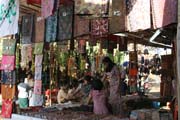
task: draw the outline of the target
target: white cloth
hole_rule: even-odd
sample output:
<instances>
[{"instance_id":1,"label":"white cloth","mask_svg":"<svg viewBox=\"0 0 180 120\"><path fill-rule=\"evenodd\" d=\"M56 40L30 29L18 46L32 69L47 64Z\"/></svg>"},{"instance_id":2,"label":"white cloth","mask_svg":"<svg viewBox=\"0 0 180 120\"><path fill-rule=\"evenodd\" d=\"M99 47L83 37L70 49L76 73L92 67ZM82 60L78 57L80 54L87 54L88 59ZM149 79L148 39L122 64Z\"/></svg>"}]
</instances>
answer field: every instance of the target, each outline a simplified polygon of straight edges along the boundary
<instances>
[{"instance_id":1,"label":"white cloth","mask_svg":"<svg viewBox=\"0 0 180 120\"><path fill-rule=\"evenodd\" d=\"M28 95L27 88L23 87L19 85L18 86L18 92L19 90L18 94L18 98L28 98Z\"/></svg>"},{"instance_id":2,"label":"white cloth","mask_svg":"<svg viewBox=\"0 0 180 120\"><path fill-rule=\"evenodd\" d=\"M2 37L8 35L16 34L18 31L18 27L19 11L19 0L0 0L0 10L1 8L0 13L0 37ZM8 12L5 12L6 11Z\"/></svg>"}]
</instances>

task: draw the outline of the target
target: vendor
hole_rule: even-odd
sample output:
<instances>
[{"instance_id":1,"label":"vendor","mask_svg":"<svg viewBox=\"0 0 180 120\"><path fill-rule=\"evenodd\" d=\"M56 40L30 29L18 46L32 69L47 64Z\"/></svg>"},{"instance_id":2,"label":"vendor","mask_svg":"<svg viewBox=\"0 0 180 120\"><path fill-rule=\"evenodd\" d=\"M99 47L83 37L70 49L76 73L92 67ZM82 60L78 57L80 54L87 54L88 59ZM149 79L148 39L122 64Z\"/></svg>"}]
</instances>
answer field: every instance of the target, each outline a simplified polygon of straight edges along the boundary
<instances>
[{"instance_id":1,"label":"vendor","mask_svg":"<svg viewBox=\"0 0 180 120\"><path fill-rule=\"evenodd\" d=\"M60 104L68 101L68 92L67 85L61 85L60 90L58 92L57 98L58 104Z\"/></svg>"}]
</instances>

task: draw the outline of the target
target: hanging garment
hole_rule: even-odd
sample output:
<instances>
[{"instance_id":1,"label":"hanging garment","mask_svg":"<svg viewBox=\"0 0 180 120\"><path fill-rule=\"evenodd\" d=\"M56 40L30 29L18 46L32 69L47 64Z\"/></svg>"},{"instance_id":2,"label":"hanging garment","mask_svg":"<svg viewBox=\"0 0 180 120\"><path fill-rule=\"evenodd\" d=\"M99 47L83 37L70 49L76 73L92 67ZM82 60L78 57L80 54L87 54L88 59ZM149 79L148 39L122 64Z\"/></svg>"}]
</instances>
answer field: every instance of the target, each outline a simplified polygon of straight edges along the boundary
<instances>
[{"instance_id":1,"label":"hanging garment","mask_svg":"<svg viewBox=\"0 0 180 120\"><path fill-rule=\"evenodd\" d=\"M35 80L34 87L34 92L33 90L34 94L36 94L41 95L42 89L41 91L42 87L42 80Z\"/></svg>"},{"instance_id":2,"label":"hanging garment","mask_svg":"<svg viewBox=\"0 0 180 120\"><path fill-rule=\"evenodd\" d=\"M22 44L21 49L21 67L26 67L26 65L30 62L28 61L32 61L32 45L30 44Z\"/></svg>"},{"instance_id":3,"label":"hanging garment","mask_svg":"<svg viewBox=\"0 0 180 120\"><path fill-rule=\"evenodd\" d=\"M127 9L126 14L127 12L127 30L131 32L135 32L135 31L148 29L151 27L150 8L150 0L127 0L126 3L127 8L125 9Z\"/></svg>"},{"instance_id":4,"label":"hanging garment","mask_svg":"<svg viewBox=\"0 0 180 120\"><path fill-rule=\"evenodd\" d=\"M14 55L15 53L16 40L14 39L4 39L3 42L3 55Z\"/></svg>"},{"instance_id":5,"label":"hanging garment","mask_svg":"<svg viewBox=\"0 0 180 120\"><path fill-rule=\"evenodd\" d=\"M1 83L6 84L15 84L16 82L16 75L15 71L8 71L4 70L2 71L1 72Z\"/></svg>"},{"instance_id":6,"label":"hanging garment","mask_svg":"<svg viewBox=\"0 0 180 120\"><path fill-rule=\"evenodd\" d=\"M19 11L19 0L0 0L0 6L1 10L0 15L0 37L5 37L3 36L15 34L18 32L18 27Z\"/></svg>"},{"instance_id":7,"label":"hanging garment","mask_svg":"<svg viewBox=\"0 0 180 120\"><path fill-rule=\"evenodd\" d=\"M154 29L162 27L172 23L176 23L177 21L177 0L151 0L152 12L153 23L153 27Z\"/></svg>"},{"instance_id":8,"label":"hanging garment","mask_svg":"<svg viewBox=\"0 0 180 120\"><path fill-rule=\"evenodd\" d=\"M46 20L42 19L42 17L37 17L35 24L35 40L36 44L38 42L43 42L44 40L44 35L45 25L45 21Z\"/></svg>"},{"instance_id":9,"label":"hanging garment","mask_svg":"<svg viewBox=\"0 0 180 120\"><path fill-rule=\"evenodd\" d=\"M54 6L54 0L41 0L41 12L43 17L46 18L52 15L53 10Z\"/></svg>"},{"instance_id":10,"label":"hanging garment","mask_svg":"<svg viewBox=\"0 0 180 120\"><path fill-rule=\"evenodd\" d=\"M76 14L75 18L75 22L74 25L75 23L74 31L74 35L75 37L83 35L86 35L90 33L90 28L89 30L90 26L90 20L84 17L78 16Z\"/></svg>"},{"instance_id":11,"label":"hanging garment","mask_svg":"<svg viewBox=\"0 0 180 120\"><path fill-rule=\"evenodd\" d=\"M33 14L29 14L31 15L26 15L22 17L22 44L31 44L32 43L33 35L34 22L34 18Z\"/></svg>"},{"instance_id":12,"label":"hanging garment","mask_svg":"<svg viewBox=\"0 0 180 120\"><path fill-rule=\"evenodd\" d=\"M107 35L108 31L108 23L109 25L108 20L107 18L101 18L99 19L93 19L91 22L91 32L92 36L97 37L102 37L106 35Z\"/></svg>"},{"instance_id":13,"label":"hanging garment","mask_svg":"<svg viewBox=\"0 0 180 120\"><path fill-rule=\"evenodd\" d=\"M78 40L78 49L79 53L86 53L86 40L81 39L83 40Z\"/></svg>"},{"instance_id":14,"label":"hanging garment","mask_svg":"<svg viewBox=\"0 0 180 120\"><path fill-rule=\"evenodd\" d=\"M9 99L13 99L15 97L15 93L16 87L15 85L7 85L1 84L1 86L2 98L5 100Z\"/></svg>"},{"instance_id":15,"label":"hanging garment","mask_svg":"<svg viewBox=\"0 0 180 120\"><path fill-rule=\"evenodd\" d=\"M12 112L12 105L13 107L12 102L13 104L12 100L4 100L3 98L2 103L2 109L1 114L2 118L11 118Z\"/></svg>"},{"instance_id":16,"label":"hanging garment","mask_svg":"<svg viewBox=\"0 0 180 120\"><path fill-rule=\"evenodd\" d=\"M42 54L43 53L43 49L44 43L42 42L40 43L35 43L35 47L34 52L35 55Z\"/></svg>"},{"instance_id":17,"label":"hanging garment","mask_svg":"<svg viewBox=\"0 0 180 120\"><path fill-rule=\"evenodd\" d=\"M101 16L104 14L106 14L108 11L108 0L88 0L90 1L82 0L76 0L75 3L75 14L89 15L90 13L90 15Z\"/></svg>"},{"instance_id":18,"label":"hanging garment","mask_svg":"<svg viewBox=\"0 0 180 120\"><path fill-rule=\"evenodd\" d=\"M32 93L32 94L29 100L29 106L42 106L43 104L43 95L39 95Z\"/></svg>"},{"instance_id":19,"label":"hanging garment","mask_svg":"<svg viewBox=\"0 0 180 120\"><path fill-rule=\"evenodd\" d=\"M46 28L45 32L46 30L45 34L46 32L45 37L45 41L48 42L52 42L56 41L57 29L57 12L55 12L54 15L50 16L46 19L46 27L45 30Z\"/></svg>"},{"instance_id":20,"label":"hanging garment","mask_svg":"<svg viewBox=\"0 0 180 120\"><path fill-rule=\"evenodd\" d=\"M113 33L124 32L125 30L126 25L125 27L126 24L125 21L126 16L125 18L126 14L126 7L125 0L112 0L112 4L111 2L110 7L112 10L110 12L109 31L111 33Z\"/></svg>"},{"instance_id":21,"label":"hanging garment","mask_svg":"<svg viewBox=\"0 0 180 120\"><path fill-rule=\"evenodd\" d=\"M34 79L37 80L41 80L42 78L42 66L37 66L39 67L35 67L35 74Z\"/></svg>"},{"instance_id":22,"label":"hanging garment","mask_svg":"<svg viewBox=\"0 0 180 120\"><path fill-rule=\"evenodd\" d=\"M43 55L35 55L35 67L37 67L42 66Z\"/></svg>"},{"instance_id":23,"label":"hanging garment","mask_svg":"<svg viewBox=\"0 0 180 120\"><path fill-rule=\"evenodd\" d=\"M1 70L14 70L15 64L15 56L2 56L1 66Z\"/></svg>"},{"instance_id":24,"label":"hanging garment","mask_svg":"<svg viewBox=\"0 0 180 120\"><path fill-rule=\"evenodd\" d=\"M41 4L41 0L27 0L27 4Z\"/></svg>"},{"instance_id":25,"label":"hanging garment","mask_svg":"<svg viewBox=\"0 0 180 120\"><path fill-rule=\"evenodd\" d=\"M66 39L70 40L72 37L72 29L73 25L72 27L73 17L73 6L71 5L67 5L69 6L60 6L58 15L59 19L58 24L58 40L68 40Z\"/></svg>"}]
</instances>

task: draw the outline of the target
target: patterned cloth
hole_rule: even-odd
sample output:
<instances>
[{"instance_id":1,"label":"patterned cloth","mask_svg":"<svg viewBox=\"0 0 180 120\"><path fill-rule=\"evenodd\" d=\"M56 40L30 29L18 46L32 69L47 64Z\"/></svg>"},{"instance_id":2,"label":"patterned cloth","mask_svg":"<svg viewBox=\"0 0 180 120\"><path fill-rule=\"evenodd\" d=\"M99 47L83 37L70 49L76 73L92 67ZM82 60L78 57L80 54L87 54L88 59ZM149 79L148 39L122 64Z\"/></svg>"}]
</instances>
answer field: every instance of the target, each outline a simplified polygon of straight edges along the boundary
<instances>
[{"instance_id":1,"label":"patterned cloth","mask_svg":"<svg viewBox=\"0 0 180 120\"><path fill-rule=\"evenodd\" d=\"M42 80L35 80L34 87L34 94L42 95L41 94L42 84Z\"/></svg>"},{"instance_id":2,"label":"patterned cloth","mask_svg":"<svg viewBox=\"0 0 180 120\"><path fill-rule=\"evenodd\" d=\"M90 1L82 0L75 0L75 14L89 14L93 15L100 16L103 14L107 13L108 9L108 0L88 0Z\"/></svg>"},{"instance_id":3,"label":"patterned cloth","mask_svg":"<svg viewBox=\"0 0 180 120\"><path fill-rule=\"evenodd\" d=\"M35 58L35 67L43 66L42 65L43 55L36 55Z\"/></svg>"},{"instance_id":4,"label":"patterned cloth","mask_svg":"<svg viewBox=\"0 0 180 120\"><path fill-rule=\"evenodd\" d=\"M28 108L28 98L18 98L19 106L21 108Z\"/></svg>"},{"instance_id":5,"label":"patterned cloth","mask_svg":"<svg viewBox=\"0 0 180 120\"><path fill-rule=\"evenodd\" d=\"M15 66L15 56L4 56L2 57L1 66L1 70L14 70Z\"/></svg>"},{"instance_id":6,"label":"patterned cloth","mask_svg":"<svg viewBox=\"0 0 180 120\"><path fill-rule=\"evenodd\" d=\"M12 100L2 100L2 109L1 116L4 118L11 118L12 112L12 102L13 104Z\"/></svg>"},{"instance_id":7,"label":"patterned cloth","mask_svg":"<svg viewBox=\"0 0 180 120\"><path fill-rule=\"evenodd\" d=\"M109 29L110 33L124 32L125 31L126 23L125 25L126 20L125 22L126 11L126 7L125 0L113 0L112 4L110 6L112 10L110 11L110 15L111 17L109 23L110 21L109 25Z\"/></svg>"},{"instance_id":8,"label":"patterned cloth","mask_svg":"<svg viewBox=\"0 0 180 120\"><path fill-rule=\"evenodd\" d=\"M15 84L16 82L16 76L15 71L3 71L5 70L1 71L1 82L4 84Z\"/></svg>"},{"instance_id":9,"label":"patterned cloth","mask_svg":"<svg viewBox=\"0 0 180 120\"><path fill-rule=\"evenodd\" d=\"M97 37L102 37L108 33L108 19L106 18L102 19L104 18L100 19L95 19L91 21L91 32L92 36Z\"/></svg>"},{"instance_id":10,"label":"patterned cloth","mask_svg":"<svg viewBox=\"0 0 180 120\"><path fill-rule=\"evenodd\" d=\"M15 93L16 87L15 85L7 85L1 84L1 86L2 98L5 100L9 99L13 99L15 97Z\"/></svg>"},{"instance_id":11,"label":"patterned cloth","mask_svg":"<svg viewBox=\"0 0 180 120\"><path fill-rule=\"evenodd\" d=\"M46 31L45 29L46 32L45 37L45 41L48 42L54 42L56 40L57 30L57 13L53 13L55 14L51 16L46 19Z\"/></svg>"},{"instance_id":12,"label":"patterned cloth","mask_svg":"<svg viewBox=\"0 0 180 120\"><path fill-rule=\"evenodd\" d=\"M153 27L154 29L162 27L167 25L173 23L177 22L177 0L151 0L152 12L153 23Z\"/></svg>"},{"instance_id":13,"label":"patterned cloth","mask_svg":"<svg viewBox=\"0 0 180 120\"><path fill-rule=\"evenodd\" d=\"M35 47L34 52L35 55L42 54L43 53L43 49L44 43L42 42L40 43L35 43Z\"/></svg>"},{"instance_id":14,"label":"patterned cloth","mask_svg":"<svg viewBox=\"0 0 180 120\"><path fill-rule=\"evenodd\" d=\"M85 53L86 51L86 40L78 40L78 49L79 53Z\"/></svg>"},{"instance_id":15,"label":"patterned cloth","mask_svg":"<svg viewBox=\"0 0 180 120\"><path fill-rule=\"evenodd\" d=\"M37 80L41 80L42 78L42 66L37 66L39 67L35 67L35 77L34 75L35 78L33 79Z\"/></svg>"},{"instance_id":16,"label":"patterned cloth","mask_svg":"<svg viewBox=\"0 0 180 120\"><path fill-rule=\"evenodd\" d=\"M43 42L44 40L44 34L45 24L45 20L40 17L37 17L35 24L35 42Z\"/></svg>"},{"instance_id":17,"label":"patterned cloth","mask_svg":"<svg viewBox=\"0 0 180 120\"><path fill-rule=\"evenodd\" d=\"M45 19L46 18L52 15L52 13L54 6L54 0L41 0L41 9L42 15Z\"/></svg>"},{"instance_id":18,"label":"patterned cloth","mask_svg":"<svg viewBox=\"0 0 180 120\"><path fill-rule=\"evenodd\" d=\"M0 15L0 37L6 36L7 35L16 34L18 31L18 27L19 11L19 0L0 0L0 10L1 8Z\"/></svg>"},{"instance_id":19,"label":"patterned cloth","mask_svg":"<svg viewBox=\"0 0 180 120\"><path fill-rule=\"evenodd\" d=\"M3 42L3 55L14 55L15 53L16 40L14 39L4 39Z\"/></svg>"},{"instance_id":20,"label":"patterned cloth","mask_svg":"<svg viewBox=\"0 0 180 120\"><path fill-rule=\"evenodd\" d=\"M150 10L150 0L128 0L126 1L127 7L127 29L128 31L133 32L135 31L149 29L151 27Z\"/></svg>"},{"instance_id":21,"label":"patterned cloth","mask_svg":"<svg viewBox=\"0 0 180 120\"><path fill-rule=\"evenodd\" d=\"M59 11L59 15L58 13L59 18L58 25L58 40L60 40L71 39L72 37L72 28L73 12L73 6L71 5L67 5L69 6L60 6Z\"/></svg>"},{"instance_id":22,"label":"patterned cloth","mask_svg":"<svg viewBox=\"0 0 180 120\"><path fill-rule=\"evenodd\" d=\"M89 34L90 30L89 26L90 24L90 20L84 17L78 16L76 14L75 19L75 23L74 32L75 36L79 36Z\"/></svg>"},{"instance_id":23,"label":"patterned cloth","mask_svg":"<svg viewBox=\"0 0 180 120\"><path fill-rule=\"evenodd\" d=\"M29 62L30 61L32 60L32 45L30 44L22 44L21 49L21 67L26 67L26 66Z\"/></svg>"},{"instance_id":24,"label":"patterned cloth","mask_svg":"<svg viewBox=\"0 0 180 120\"><path fill-rule=\"evenodd\" d=\"M29 100L29 106L42 106L43 104L43 95L38 95L33 93Z\"/></svg>"}]
</instances>

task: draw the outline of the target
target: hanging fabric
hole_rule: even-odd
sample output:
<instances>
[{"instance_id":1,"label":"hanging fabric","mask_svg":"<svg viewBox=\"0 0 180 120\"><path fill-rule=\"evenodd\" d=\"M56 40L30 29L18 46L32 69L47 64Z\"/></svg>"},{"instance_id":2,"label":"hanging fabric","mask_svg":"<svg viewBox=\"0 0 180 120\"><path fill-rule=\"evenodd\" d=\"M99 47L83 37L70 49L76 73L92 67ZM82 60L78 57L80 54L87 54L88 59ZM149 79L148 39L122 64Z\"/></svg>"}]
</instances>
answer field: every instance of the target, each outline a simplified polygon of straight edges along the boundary
<instances>
[{"instance_id":1,"label":"hanging fabric","mask_svg":"<svg viewBox=\"0 0 180 120\"><path fill-rule=\"evenodd\" d=\"M31 44L33 40L32 41L33 37L33 33L34 29L33 31L34 25L34 17L31 13L30 15L26 15L22 17L22 44Z\"/></svg>"},{"instance_id":2,"label":"hanging fabric","mask_svg":"<svg viewBox=\"0 0 180 120\"><path fill-rule=\"evenodd\" d=\"M75 23L74 31L74 35L75 37L83 35L86 35L90 33L90 28L89 30L90 26L90 20L84 17L80 16L77 16L76 14L75 18L75 22L74 25Z\"/></svg>"},{"instance_id":3,"label":"hanging fabric","mask_svg":"<svg viewBox=\"0 0 180 120\"><path fill-rule=\"evenodd\" d=\"M44 43L42 42L40 43L35 43L34 53L35 55L42 54L43 53L43 49Z\"/></svg>"},{"instance_id":4,"label":"hanging fabric","mask_svg":"<svg viewBox=\"0 0 180 120\"><path fill-rule=\"evenodd\" d=\"M43 55L36 55L35 58L35 67L43 66L42 65Z\"/></svg>"},{"instance_id":5,"label":"hanging fabric","mask_svg":"<svg viewBox=\"0 0 180 120\"><path fill-rule=\"evenodd\" d=\"M30 62L28 61L32 61L32 45L30 44L22 44L21 49L21 67L26 67L26 65Z\"/></svg>"},{"instance_id":6,"label":"hanging fabric","mask_svg":"<svg viewBox=\"0 0 180 120\"><path fill-rule=\"evenodd\" d=\"M50 16L46 19L46 27L45 30L46 28L45 32L46 30L45 34L46 32L45 37L45 41L48 42L52 42L56 41L57 29L57 12L55 12L54 15Z\"/></svg>"},{"instance_id":7,"label":"hanging fabric","mask_svg":"<svg viewBox=\"0 0 180 120\"><path fill-rule=\"evenodd\" d=\"M66 39L70 40L72 37L72 31L73 25L72 27L73 17L73 6L71 5L67 5L69 6L60 6L58 15L59 19L58 24L58 40L68 40Z\"/></svg>"},{"instance_id":8,"label":"hanging fabric","mask_svg":"<svg viewBox=\"0 0 180 120\"><path fill-rule=\"evenodd\" d=\"M126 16L125 18L126 14L126 5L125 0L113 0L111 4L110 5L110 9L112 10L108 11L111 13L109 13L110 15L109 32L112 33L124 32L126 29L125 30L126 24L126 19L125 21Z\"/></svg>"},{"instance_id":9,"label":"hanging fabric","mask_svg":"<svg viewBox=\"0 0 180 120\"><path fill-rule=\"evenodd\" d=\"M177 0L151 0L152 12L153 23L153 27L154 29L162 27L172 23L176 23L177 21Z\"/></svg>"},{"instance_id":10,"label":"hanging fabric","mask_svg":"<svg viewBox=\"0 0 180 120\"><path fill-rule=\"evenodd\" d=\"M106 35L107 35L108 31L108 27L109 23L108 22L108 18L100 18L98 19L93 19L91 22L91 35L94 37L102 37Z\"/></svg>"},{"instance_id":11,"label":"hanging fabric","mask_svg":"<svg viewBox=\"0 0 180 120\"><path fill-rule=\"evenodd\" d=\"M42 78L42 66L38 66L40 67L35 67L35 72L34 79L37 80L41 80Z\"/></svg>"},{"instance_id":12,"label":"hanging fabric","mask_svg":"<svg viewBox=\"0 0 180 120\"><path fill-rule=\"evenodd\" d=\"M29 106L42 106L44 102L43 101L44 97L43 99L43 95L40 95L32 93L32 94L29 101Z\"/></svg>"},{"instance_id":13,"label":"hanging fabric","mask_svg":"<svg viewBox=\"0 0 180 120\"><path fill-rule=\"evenodd\" d=\"M0 0L0 6L1 10L0 17L0 37L5 37L3 36L15 34L18 32L18 27L19 11L19 0Z\"/></svg>"},{"instance_id":14,"label":"hanging fabric","mask_svg":"<svg viewBox=\"0 0 180 120\"><path fill-rule=\"evenodd\" d=\"M54 0L41 0L41 9L42 17L46 18L52 15L53 10L54 6Z\"/></svg>"},{"instance_id":15,"label":"hanging fabric","mask_svg":"<svg viewBox=\"0 0 180 120\"><path fill-rule=\"evenodd\" d=\"M86 40L80 39L82 40L78 40L78 49L79 53L86 53Z\"/></svg>"},{"instance_id":16,"label":"hanging fabric","mask_svg":"<svg viewBox=\"0 0 180 120\"><path fill-rule=\"evenodd\" d=\"M16 83L16 72L14 71L4 70L2 71L1 72L1 83L6 84L7 84L11 85Z\"/></svg>"},{"instance_id":17,"label":"hanging fabric","mask_svg":"<svg viewBox=\"0 0 180 120\"><path fill-rule=\"evenodd\" d=\"M14 70L15 66L15 56L2 56L1 66L1 70Z\"/></svg>"},{"instance_id":18,"label":"hanging fabric","mask_svg":"<svg viewBox=\"0 0 180 120\"><path fill-rule=\"evenodd\" d=\"M11 118L12 112L13 107L12 109L13 104L12 100L4 100L3 98L2 103L2 107L1 114L2 118Z\"/></svg>"},{"instance_id":19,"label":"hanging fabric","mask_svg":"<svg viewBox=\"0 0 180 120\"><path fill-rule=\"evenodd\" d=\"M41 94L42 84L42 80L35 80L34 87L34 92L33 90L34 94L42 95Z\"/></svg>"},{"instance_id":20,"label":"hanging fabric","mask_svg":"<svg viewBox=\"0 0 180 120\"><path fill-rule=\"evenodd\" d=\"M127 8L125 9L127 9L126 14L127 12L127 30L131 32L135 32L135 31L148 29L151 27L150 8L150 0L127 0L126 3Z\"/></svg>"},{"instance_id":21,"label":"hanging fabric","mask_svg":"<svg viewBox=\"0 0 180 120\"><path fill-rule=\"evenodd\" d=\"M15 97L15 93L16 87L15 85L9 85L1 84L1 93L2 91L1 95L2 93L2 97L4 100L13 99Z\"/></svg>"},{"instance_id":22,"label":"hanging fabric","mask_svg":"<svg viewBox=\"0 0 180 120\"><path fill-rule=\"evenodd\" d=\"M14 39L3 39L3 55L14 55L15 53L16 40Z\"/></svg>"},{"instance_id":23,"label":"hanging fabric","mask_svg":"<svg viewBox=\"0 0 180 120\"><path fill-rule=\"evenodd\" d=\"M35 23L35 40L36 44L38 42L43 42L44 40L44 36L45 24L45 20L41 17L37 17Z\"/></svg>"},{"instance_id":24,"label":"hanging fabric","mask_svg":"<svg viewBox=\"0 0 180 120\"><path fill-rule=\"evenodd\" d=\"M27 4L41 4L41 0L27 0Z\"/></svg>"},{"instance_id":25,"label":"hanging fabric","mask_svg":"<svg viewBox=\"0 0 180 120\"><path fill-rule=\"evenodd\" d=\"M108 0L87 0L89 1L83 0L75 0L75 14L90 15L98 16L102 16L102 15L107 13L108 11Z\"/></svg>"}]
</instances>

